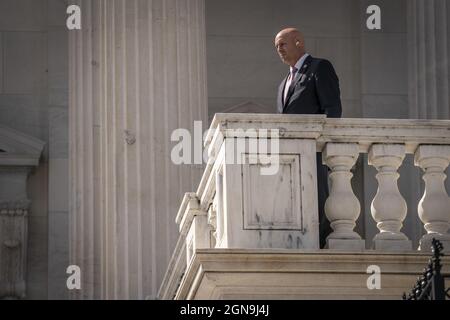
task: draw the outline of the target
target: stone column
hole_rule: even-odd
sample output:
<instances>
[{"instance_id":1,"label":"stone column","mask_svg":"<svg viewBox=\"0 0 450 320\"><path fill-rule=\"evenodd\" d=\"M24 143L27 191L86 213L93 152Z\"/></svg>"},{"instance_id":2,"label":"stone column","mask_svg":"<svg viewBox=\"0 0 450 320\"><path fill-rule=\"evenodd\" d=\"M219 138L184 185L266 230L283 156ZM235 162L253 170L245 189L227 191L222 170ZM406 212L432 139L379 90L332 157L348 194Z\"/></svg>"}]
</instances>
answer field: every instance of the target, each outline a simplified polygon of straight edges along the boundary
<instances>
[{"instance_id":1,"label":"stone column","mask_svg":"<svg viewBox=\"0 0 450 320\"><path fill-rule=\"evenodd\" d=\"M411 0L407 1L408 15L408 64L410 116L412 118L441 119L449 119L450 115L449 103L450 101L450 67L449 63L450 57L450 3L446 0Z\"/></svg>"},{"instance_id":2,"label":"stone column","mask_svg":"<svg viewBox=\"0 0 450 320\"><path fill-rule=\"evenodd\" d=\"M155 297L179 234L175 222L175 217L184 192L195 189L202 173L202 166L174 165L171 161L171 132L177 128L185 128L193 132L193 121L202 120L206 130L207 108L204 0L81 0L73 2L81 7L83 29L69 32L69 75L70 95L69 99L70 159L70 239L71 262L81 267L82 288L74 293L74 298L95 299L138 299Z\"/></svg>"}]
</instances>

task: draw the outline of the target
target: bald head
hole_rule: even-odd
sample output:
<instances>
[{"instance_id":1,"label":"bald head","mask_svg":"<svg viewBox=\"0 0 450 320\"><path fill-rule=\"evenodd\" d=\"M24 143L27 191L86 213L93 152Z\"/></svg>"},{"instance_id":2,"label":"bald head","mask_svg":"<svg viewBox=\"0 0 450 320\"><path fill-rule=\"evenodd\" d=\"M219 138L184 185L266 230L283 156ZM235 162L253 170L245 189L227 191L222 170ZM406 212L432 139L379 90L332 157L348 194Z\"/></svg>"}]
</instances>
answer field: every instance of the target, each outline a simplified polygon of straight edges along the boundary
<instances>
[{"instance_id":1,"label":"bald head","mask_svg":"<svg viewBox=\"0 0 450 320\"><path fill-rule=\"evenodd\" d=\"M305 46L303 34L299 30L295 28L287 28L282 30L276 35L275 40L275 47L282 61L290 66L294 66L297 61L302 57L305 52Z\"/></svg>"}]
</instances>

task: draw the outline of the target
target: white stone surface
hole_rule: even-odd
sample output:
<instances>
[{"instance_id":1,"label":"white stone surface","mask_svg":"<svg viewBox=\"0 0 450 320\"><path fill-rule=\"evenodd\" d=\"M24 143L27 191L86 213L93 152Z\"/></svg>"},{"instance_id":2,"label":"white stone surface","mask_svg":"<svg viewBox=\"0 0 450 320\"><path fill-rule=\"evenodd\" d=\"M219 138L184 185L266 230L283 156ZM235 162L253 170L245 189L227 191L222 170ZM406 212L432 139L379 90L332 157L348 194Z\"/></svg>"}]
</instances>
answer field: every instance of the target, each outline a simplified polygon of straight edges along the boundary
<instances>
[{"instance_id":1,"label":"white stone surface","mask_svg":"<svg viewBox=\"0 0 450 320\"><path fill-rule=\"evenodd\" d=\"M297 250L258 250L205 249L197 251L194 261L186 271L174 298L191 300L198 299L307 299L359 300L384 299L400 300L404 292L409 292L427 263L429 254L413 253L338 252L327 250L316 252ZM380 281L380 289L369 290L367 284L370 275L367 270L370 265L379 266L382 273ZM449 269L448 257L444 257L442 263L444 267L442 273ZM172 295L165 295L161 299L173 299Z\"/></svg>"},{"instance_id":2,"label":"white stone surface","mask_svg":"<svg viewBox=\"0 0 450 320\"><path fill-rule=\"evenodd\" d=\"M76 293L76 298L132 299L155 298L177 240L178 231L174 222L180 199L185 192L191 190L198 181L202 168L174 165L170 157L173 145L170 140L173 129L184 128L193 131L194 120L207 122L206 60L205 43L204 0L176 1L125 1L121 7L110 1L74 1L83 7L83 32L69 32L69 105L70 208L70 230L71 262L78 264L84 272L83 291Z\"/></svg>"},{"instance_id":3,"label":"white stone surface","mask_svg":"<svg viewBox=\"0 0 450 320\"><path fill-rule=\"evenodd\" d=\"M216 247L227 248L318 248L318 237L317 226L318 222L316 193L317 183L314 176L309 173L315 171L315 143L310 140L302 140L281 140L279 147L279 169L275 175L261 175L261 162L256 158L252 160L248 158L241 164L233 164L227 161L223 163L223 181L224 203L221 211L224 217L218 216L218 228L220 228L219 222L223 221L223 235L216 239ZM233 143L225 149L224 161L228 154L234 148ZM229 137L223 142L227 145Z\"/></svg>"},{"instance_id":4,"label":"white stone surface","mask_svg":"<svg viewBox=\"0 0 450 320\"><path fill-rule=\"evenodd\" d=\"M420 250L423 247L429 247L429 244L433 238L447 242L450 242L450 235L448 231L450 227L450 197L445 189L444 182L446 178L444 171L448 166L450 162L450 146L420 145L415 154L415 164L424 170L423 180L425 181L425 190L418 206L418 214L427 232L421 239Z\"/></svg>"},{"instance_id":5,"label":"white stone surface","mask_svg":"<svg viewBox=\"0 0 450 320\"><path fill-rule=\"evenodd\" d=\"M180 235L176 245L166 272L165 276L159 289L157 295L158 299L164 298L169 299L173 299L186 268L186 239L185 235ZM153 297L149 296L147 297L151 299Z\"/></svg>"},{"instance_id":6,"label":"white stone surface","mask_svg":"<svg viewBox=\"0 0 450 320\"><path fill-rule=\"evenodd\" d=\"M447 133L448 129L448 120L419 120L397 119L340 119L330 118L326 120L321 136L317 139L320 151L325 142L348 143L357 143L360 152L368 152L371 144L376 143L391 143L396 144L400 143L405 144L406 153L414 153L419 145L429 143L446 145L450 143L450 138Z\"/></svg>"},{"instance_id":7,"label":"white stone surface","mask_svg":"<svg viewBox=\"0 0 450 320\"><path fill-rule=\"evenodd\" d=\"M329 150L324 149L324 161L334 158L339 164L331 165L338 169L351 175L350 170L360 152L369 152L370 162L380 169L383 173L395 178L395 172L400 165L406 153L413 153L419 144L429 141L434 141L438 144L450 144L449 137L443 138L448 130L448 121L373 119L329 119L300 115L228 114L216 114L205 143L212 156L197 191L203 207L207 208L214 194L214 181L212 174L213 170L219 170L222 153L212 152L214 146L223 142L217 132L222 132L226 139L242 135L236 133L235 129L266 129L277 128L281 130L281 137L291 139L316 138L318 149L325 145ZM399 205L386 200L381 201L387 218L379 221L382 231L382 238L388 235L399 235L391 240L402 239L406 241L402 244L396 243L399 251L411 245L405 235L394 230L401 227L406 213L406 206L395 183L389 183L389 188L381 193L386 193L386 199L400 199L403 205ZM263 194L269 194L265 186L274 186L273 182L260 180L253 183L259 187L247 188L247 182L241 183L238 189L243 187L243 199L255 199L260 190ZM263 211L271 208L270 196L265 196L257 205L256 209L242 201L243 206L234 204L234 212L249 211ZM342 191L350 189L350 183L345 183L347 188L337 187L339 205L329 207L336 208L343 208ZM357 241L349 247L360 251L365 247L358 235L352 234ZM216 218L217 232L219 236L218 246L221 247L220 236L226 223ZM373 230L367 228L372 224L366 222L365 229L366 236L375 237L376 227L372 222ZM252 228L248 221L257 221L250 215L244 216L244 225L247 220L246 228ZM382 243L374 245L377 248L394 249L394 246ZM374 186L376 170L366 172L366 181L371 174ZM349 220L350 225L354 227L359 215L355 215ZM410 225L409 230L413 229L416 239L420 234L420 230ZM241 177L249 176L249 169L242 169ZM295 202L285 200L281 202L288 207ZM352 191L350 191L352 202L356 203L357 199ZM342 161L348 158L351 163L347 164ZM340 241L338 245L341 249L345 247ZM392 225L393 221L397 221L394 229ZM370 240L367 247L373 247ZM344 210L346 215L352 210ZM239 181L240 177L236 176L234 180ZM221 211L220 204L216 210ZM375 197L375 189L371 198ZM410 224L415 219L409 219ZM392 141L392 145L385 142ZM263 244L270 246L270 242ZM341 222L345 220L336 219Z\"/></svg>"},{"instance_id":8,"label":"white stone surface","mask_svg":"<svg viewBox=\"0 0 450 320\"><path fill-rule=\"evenodd\" d=\"M400 144L375 144L371 146L369 153L369 164L374 166L378 171L376 176L378 183L378 188L377 193L372 201L371 210L373 218L377 222L377 226L380 231L374 238L375 246L377 246L377 240L383 240L387 242L394 239L396 244L401 240L405 241L406 245L411 243L405 234L401 230L405 218L407 214L407 205L405 200L398 189L397 180L400 175L396 172L402 163L405 156L405 146Z\"/></svg>"},{"instance_id":9,"label":"white stone surface","mask_svg":"<svg viewBox=\"0 0 450 320\"><path fill-rule=\"evenodd\" d=\"M187 265L189 265L196 251L199 249L211 248L210 245L211 242L210 237L210 228L208 225L207 218L206 214L202 215L198 215L193 218L189 231L186 236L186 259Z\"/></svg>"},{"instance_id":10,"label":"white stone surface","mask_svg":"<svg viewBox=\"0 0 450 320\"><path fill-rule=\"evenodd\" d=\"M420 171L414 164L414 154L406 154L406 157L398 171L400 175L398 182L400 192L404 197L407 203L408 212L403 224L403 231L408 237L412 241L413 249L417 249L419 245L419 240L425 232L423 225L418 216L417 205L420 198L422 197L424 189L424 182L421 177L422 175ZM377 182L375 177L377 173L376 169L369 165L364 169L364 187L366 200L365 207L366 221L365 226L366 248L373 248L372 239L379 231L371 215L370 204L369 199L373 199L377 191ZM368 161L366 158L365 162L367 165Z\"/></svg>"},{"instance_id":11,"label":"white stone surface","mask_svg":"<svg viewBox=\"0 0 450 320\"><path fill-rule=\"evenodd\" d=\"M351 183L351 179L353 175L350 171L354 165L359 156L358 144L342 143L327 143L323 151L322 156L323 163L327 165L331 170L329 176L331 180L330 187L330 193L325 203L325 212L333 231L327 238L327 247L331 249L339 249L346 248L350 250L356 246L364 245L364 241L361 241L361 236L353 230L360 213L360 204L352 189ZM344 244L348 242L348 247Z\"/></svg>"},{"instance_id":12,"label":"white stone surface","mask_svg":"<svg viewBox=\"0 0 450 320\"><path fill-rule=\"evenodd\" d=\"M177 214L175 218L175 222L179 225L179 231L181 235L186 236L190 229L193 220L195 216L200 215L205 215L206 213L201 209L198 197L195 193L186 193L184 196Z\"/></svg>"},{"instance_id":13,"label":"white stone surface","mask_svg":"<svg viewBox=\"0 0 450 320\"><path fill-rule=\"evenodd\" d=\"M343 239L331 238L327 238L327 241L325 247L326 249L330 249L340 251L354 251L356 252L365 250L365 241L362 239Z\"/></svg>"},{"instance_id":14,"label":"white stone surface","mask_svg":"<svg viewBox=\"0 0 450 320\"><path fill-rule=\"evenodd\" d=\"M389 251L411 251L412 247L412 243L411 240L390 240L376 239L373 241L374 245L374 249L377 250L386 252Z\"/></svg>"}]
</instances>

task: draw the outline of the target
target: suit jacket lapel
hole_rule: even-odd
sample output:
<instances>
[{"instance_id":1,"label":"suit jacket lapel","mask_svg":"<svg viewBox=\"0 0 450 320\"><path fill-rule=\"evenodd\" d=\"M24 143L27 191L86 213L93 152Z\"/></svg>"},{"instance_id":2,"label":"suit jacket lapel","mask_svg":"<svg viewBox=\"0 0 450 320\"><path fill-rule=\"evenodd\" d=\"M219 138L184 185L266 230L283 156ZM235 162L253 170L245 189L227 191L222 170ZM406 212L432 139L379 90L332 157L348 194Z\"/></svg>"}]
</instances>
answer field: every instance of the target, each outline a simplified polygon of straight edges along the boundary
<instances>
[{"instance_id":1,"label":"suit jacket lapel","mask_svg":"<svg viewBox=\"0 0 450 320\"><path fill-rule=\"evenodd\" d=\"M310 54L305 60L300 70L297 74L296 78L294 80L294 84L290 87L293 88L289 90L286 97L286 101L283 101L283 108L287 106L291 97L295 91L295 87L298 83L298 82L302 80L306 73L310 65L312 58ZM284 83L285 83L287 78L286 78Z\"/></svg>"}]
</instances>

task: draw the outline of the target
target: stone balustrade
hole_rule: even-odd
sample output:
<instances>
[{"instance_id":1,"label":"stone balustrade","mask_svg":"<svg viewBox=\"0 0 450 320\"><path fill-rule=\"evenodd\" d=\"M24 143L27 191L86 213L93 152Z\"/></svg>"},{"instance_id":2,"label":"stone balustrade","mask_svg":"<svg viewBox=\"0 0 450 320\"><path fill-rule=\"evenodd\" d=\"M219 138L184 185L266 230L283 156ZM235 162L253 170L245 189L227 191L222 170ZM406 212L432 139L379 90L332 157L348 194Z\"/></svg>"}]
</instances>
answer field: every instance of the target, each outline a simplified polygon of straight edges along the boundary
<instances>
[{"instance_id":1,"label":"stone balustrade","mask_svg":"<svg viewBox=\"0 0 450 320\"><path fill-rule=\"evenodd\" d=\"M202 179L196 192L186 194L177 217L185 248L180 244L169 269L182 268L181 264L189 265L196 249L210 248L265 249L277 248L319 250L317 185L316 168L316 152L322 152L322 160L329 168L330 195L325 204L325 212L333 230L327 239L327 249L351 251L375 250L382 251L414 251L411 241L401 230L408 211L407 204L397 186L398 170L407 154L414 154L416 170L422 170L426 188L418 205L419 218L423 222L426 233L422 238L418 250L430 249L432 237L444 242L444 248L450 248L450 200L444 185L445 171L450 161L450 120L348 119L329 119L320 115L215 114L204 144L209 157ZM352 169L361 153L368 153L368 164L377 169L378 190L371 203L371 215L380 231L373 237L373 248L365 248L364 236L354 231L356 222L361 213L361 206L351 186ZM182 262L179 258L182 249L187 262Z\"/></svg>"}]
</instances>

